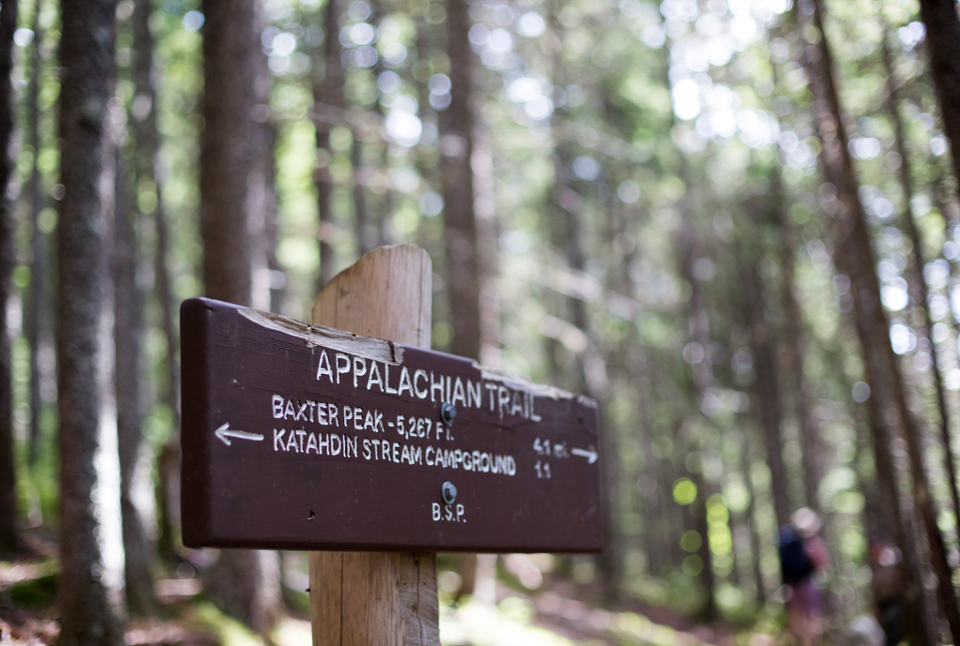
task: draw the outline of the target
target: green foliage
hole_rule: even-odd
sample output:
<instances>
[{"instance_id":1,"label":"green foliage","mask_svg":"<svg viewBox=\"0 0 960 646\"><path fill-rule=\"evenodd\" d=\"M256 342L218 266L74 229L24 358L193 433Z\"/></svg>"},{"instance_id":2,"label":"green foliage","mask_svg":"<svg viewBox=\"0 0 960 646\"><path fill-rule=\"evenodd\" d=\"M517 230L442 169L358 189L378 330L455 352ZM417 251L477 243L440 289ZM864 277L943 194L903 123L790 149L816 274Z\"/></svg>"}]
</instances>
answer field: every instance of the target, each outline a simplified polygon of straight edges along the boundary
<instances>
[{"instance_id":1,"label":"green foliage","mask_svg":"<svg viewBox=\"0 0 960 646\"><path fill-rule=\"evenodd\" d=\"M56 597L58 575L54 572L46 575L31 579L12 585L8 591L10 599L15 605L31 608L44 608L52 606Z\"/></svg>"}]
</instances>

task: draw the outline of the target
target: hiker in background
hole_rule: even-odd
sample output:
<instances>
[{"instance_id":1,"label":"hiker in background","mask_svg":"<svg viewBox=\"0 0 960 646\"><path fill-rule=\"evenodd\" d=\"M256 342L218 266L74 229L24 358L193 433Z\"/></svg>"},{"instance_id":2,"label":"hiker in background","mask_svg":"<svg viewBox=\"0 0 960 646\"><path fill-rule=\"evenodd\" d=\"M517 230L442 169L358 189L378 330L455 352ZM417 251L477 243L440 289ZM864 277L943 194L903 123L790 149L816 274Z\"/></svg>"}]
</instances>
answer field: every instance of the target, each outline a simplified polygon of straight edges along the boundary
<instances>
[{"instance_id":1,"label":"hiker in background","mask_svg":"<svg viewBox=\"0 0 960 646\"><path fill-rule=\"evenodd\" d=\"M886 636L886 646L894 646L901 641L905 633L905 598L908 586L903 569L903 561L901 552L886 534L876 532L871 535L869 541L869 563L872 574L871 587L873 598L875 614Z\"/></svg>"},{"instance_id":2,"label":"hiker in background","mask_svg":"<svg viewBox=\"0 0 960 646\"><path fill-rule=\"evenodd\" d=\"M815 574L829 565L830 559L825 543L818 535L821 525L820 517L812 510L805 507L794 513L791 524L780 528L779 546L788 628L802 646L810 646L818 643L822 630L824 595Z\"/></svg>"}]
</instances>

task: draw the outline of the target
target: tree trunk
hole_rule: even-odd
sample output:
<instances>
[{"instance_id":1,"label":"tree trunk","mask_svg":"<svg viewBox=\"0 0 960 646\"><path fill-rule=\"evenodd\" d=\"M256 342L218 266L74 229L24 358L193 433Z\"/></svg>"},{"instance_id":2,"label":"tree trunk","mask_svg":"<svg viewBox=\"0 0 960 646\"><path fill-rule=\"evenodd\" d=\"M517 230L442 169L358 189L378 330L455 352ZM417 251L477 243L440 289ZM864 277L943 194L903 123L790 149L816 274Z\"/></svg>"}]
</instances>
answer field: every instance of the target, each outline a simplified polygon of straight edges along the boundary
<instances>
[{"instance_id":1,"label":"tree trunk","mask_svg":"<svg viewBox=\"0 0 960 646\"><path fill-rule=\"evenodd\" d=\"M912 205L913 191L913 179L911 173L912 162L907 148L905 131L899 104L899 85L888 40L888 29L885 28L882 40L882 51L887 80L887 111L894 126L895 151L900 155L901 161L898 177L903 195L903 227L912 246L913 271L909 282L911 296L916 306L920 307L923 317L919 328L920 336L930 343L931 371L940 420L939 428L941 445L944 451L944 460L956 518L960 519L960 489L958 483L956 460L951 441L949 406L946 399L938 352L931 334L933 322L930 312L928 287L924 275L925 261L921 239Z\"/></svg>"},{"instance_id":2,"label":"tree trunk","mask_svg":"<svg viewBox=\"0 0 960 646\"><path fill-rule=\"evenodd\" d=\"M39 357L40 344L50 332L45 323L48 319L47 302L47 234L41 230L39 215L45 205L41 175L38 165L38 154L40 150L39 121L40 117L39 98L39 74L43 63L42 52L43 34L39 18L40 7L37 1L32 24L34 35L31 65L26 104L27 122L26 141L34 152L31 169L25 192L29 201L30 217L32 229L30 272L31 279L29 297L25 303L25 329L29 350L30 375L29 392L30 417L28 437L28 463L32 466L36 464L41 436L40 416L43 405L41 390L42 375Z\"/></svg>"},{"instance_id":3,"label":"tree trunk","mask_svg":"<svg viewBox=\"0 0 960 646\"><path fill-rule=\"evenodd\" d=\"M782 190L782 177L778 168L773 171L775 221L780 231L781 283L780 287L784 321L783 329L786 363L785 369L793 396L793 409L799 433L802 452L802 475L805 504L819 514L821 510L818 491L824 467L822 463L820 429L809 408L808 397L808 386L804 368L805 342L803 326L803 316L795 294L796 235L786 212L786 198Z\"/></svg>"},{"instance_id":4,"label":"tree trunk","mask_svg":"<svg viewBox=\"0 0 960 646\"><path fill-rule=\"evenodd\" d=\"M270 121L266 126L266 144L263 151L266 174L265 186L266 190L264 221L266 262L269 273L269 311L276 313L281 310L284 294L285 281L276 252L279 219L278 218L276 144L278 135L276 123ZM282 280L276 281L274 276L279 276Z\"/></svg>"},{"instance_id":5,"label":"tree trunk","mask_svg":"<svg viewBox=\"0 0 960 646\"><path fill-rule=\"evenodd\" d=\"M497 287L497 247L498 231L494 184L495 180L494 157L492 135L484 125L475 123L473 134L473 151L471 164L474 182L474 201L477 231L477 249L480 271L480 289L478 306L480 311L480 360L483 365L496 368L500 368L500 299Z\"/></svg>"},{"instance_id":6,"label":"tree trunk","mask_svg":"<svg viewBox=\"0 0 960 646\"><path fill-rule=\"evenodd\" d=\"M907 406L905 387L897 360L890 343L888 322L881 303L880 292L865 214L858 197L859 182L853 166L834 77L831 52L823 27L823 6L820 0L814 2L813 25L821 34L817 60L806 60L818 129L823 143L821 152L826 179L834 184L837 190L838 245L834 258L839 270L849 273L854 306L853 315L863 351L864 363L871 367L867 372L873 399L886 391L887 409L879 413L884 425L900 429L907 444L913 482L914 503L922 519L930 547L931 564L937 579L939 603L955 640L960 638L960 608L952 581L952 569L948 561L943 535L938 525L924 465L921 422ZM890 436L874 438L877 446L889 440ZM916 546L900 544L904 553Z\"/></svg>"},{"instance_id":7,"label":"tree trunk","mask_svg":"<svg viewBox=\"0 0 960 646\"><path fill-rule=\"evenodd\" d=\"M791 504L788 497L786 469L782 453L783 441L781 430L783 415L776 358L776 340L765 317L757 259L755 255L742 266L742 282L745 294L746 317L750 331L750 343L754 356L756 379L754 386L756 408L764 439L767 461L771 474L771 485L775 513L778 526L784 526L790 523ZM754 247L757 241L752 239L747 245Z\"/></svg>"},{"instance_id":8,"label":"tree trunk","mask_svg":"<svg viewBox=\"0 0 960 646\"><path fill-rule=\"evenodd\" d=\"M743 473L744 483L748 491L749 502L744 514L746 518L750 536L750 541L752 573L755 587L755 599L757 608L762 608L767 602L767 593L761 560L762 540L757 524L757 490L753 484L751 473L752 460L750 454L750 447L751 443L748 433L744 433L744 444L741 448L741 468Z\"/></svg>"},{"instance_id":9,"label":"tree trunk","mask_svg":"<svg viewBox=\"0 0 960 646\"><path fill-rule=\"evenodd\" d=\"M440 115L440 133L441 169L444 204L443 213L447 285L453 334L450 346L450 353L479 360L481 347L480 311L481 267L475 207L474 180L472 168L474 116L473 105L473 54L468 36L471 23L466 0L446 0L447 18L448 53L450 58L451 100L449 107Z\"/></svg>"},{"instance_id":10,"label":"tree trunk","mask_svg":"<svg viewBox=\"0 0 960 646\"><path fill-rule=\"evenodd\" d=\"M697 418L705 417L701 407L709 389L715 385L709 353L710 344L709 327L701 286L694 274L693 265L698 258L699 252L690 213L689 197L685 197L680 207L683 219L680 227L678 248L681 265L681 274L690 286L690 295L686 311L691 341L699 345L704 350L700 360L692 363L691 370L690 388L697 407ZM700 534L702 541L698 554L702 560L701 583L707 598L700 614L707 621L714 619L717 614L712 552L709 548L709 538L706 501L709 496L707 484L702 472L702 459L697 471L690 474L697 487L697 500L689 507L694 523L694 529ZM677 438L685 449L693 450L696 445L695 437L683 438L684 432L679 430ZM685 161L681 160L682 168L681 176L687 187L691 186Z\"/></svg>"},{"instance_id":11,"label":"tree trunk","mask_svg":"<svg viewBox=\"0 0 960 646\"><path fill-rule=\"evenodd\" d=\"M8 187L13 178L15 156L13 150L14 111L12 82L13 60L13 34L17 27L18 4L16 0L7 0L0 8L0 323L2 327L0 331L0 553L19 549L21 544L18 528L18 507L17 503L12 408L11 341L7 332L7 301L12 289L11 275L15 263L14 246L15 214L9 195Z\"/></svg>"},{"instance_id":12,"label":"tree trunk","mask_svg":"<svg viewBox=\"0 0 960 646\"><path fill-rule=\"evenodd\" d=\"M920 0L920 8L921 16L926 26L926 36L927 48L930 54L930 68L939 99L945 135L950 139L954 171L960 191L960 18L958 18L957 5L953 0Z\"/></svg>"},{"instance_id":13,"label":"tree trunk","mask_svg":"<svg viewBox=\"0 0 960 646\"><path fill-rule=\"evenodd\" d=\"M449 352L480 361L485 340L482 327L485 321L489 324L491 312L484 312L481 303L485 269L482 241L478 227L473 162L476 151L474 141L474 55L469 42L468 33L471 24L467 0L446 0L448 53L450 57L451 104L439 114L442 189L444 201L443 218L446 261L447 294L452 335ZM467 554L457 558L464 583L457 595L473 594L477 581L477 555Z\"/></svg>"},{"instance_id":14,"label":"tree trunk","mask_svg":"<svg viewBox=\"0 0 960 646\"><path fill-rule=\"evenodd\" d=\"M336 265L333 247L331 243L335 226L331 209L333 185L329 170L332 157L330 142L330 132L344 107L344 71L341 61L341 46L339 35L340 0L327 0L324 12L324 25L325 33L322 68L324 72L322 81L314 74L313 88L314 106L314 122L316 131L317 165L314 178L317 192L319 223L318 233L319 239L320 267L318 278L319 291L334 277ZM319 58L319 54L313 58L315 69L320 69Z\"/></svg>"},{"instance_id":15,"label":"tree trunk","mask_svg":"<svg viewBox=\"0 0 960 646\"><path fill-rule=\"evenodd\" d=\"M120 495L125 563L126 598L129 611L139 615L150 615L154 608L152 561L152 547L147 538L143 519L134 499L136 491L147 485L149 474L143 468L149 463L144 459L145 445L142 429L141 350L143 342L142 301L138 279L140 261L138 215L130 206L121 166L121 154L115 154L116 173L113 276L115 295L114 337L115 341L115 382L117 408L118 446L120 461Z\"/></svg>"},{"instance_id":16,"label":"tree trunk","mask_svg":"<svg viewBox=\"0 0 960 646\"><path fill-rule=\"evenodd\" d=\"M204 126L201 153L201 219L204 243L204 280L209 297L263 309L269 309L269 280L264 239L266 186L263 150L266 144L266 99L270 83L260 42L261 21L259 1L204 0L202 7L204 15L203 38L205 92L203 102Z\"/></svg>"},{"instance_id":17,"label":"tree trunk","mask_svg":"<svg viewBox=\"0 0 960 646\"><path fill-rule=\"evenodd\" d=\"M60 100L61 180L65 190L60 206L58 229L59 282L58 287L59 323L57 331L59 402L60 510L59 645L68 646L91 644L117 645L123 642L119 621L123 582L123 552L120 523L116 420L112 415L111 362L111 296L108 235L113 208L113 148L110 106L114 73L115 0L71 0L61 3L62 31L60 54L62 68Z\"/></svg>"},{"instance_id":18,"label":"tree trunk","mask_svg":"<svg viewBox=\"0 0 960 646\"><path fill-rule=\"evenodd\" d=\"M154 40L149 25L153 11L152 0L137 0L132 21L133 37L133 78L135 93L133 123L136 142L136 186L141 187L145 183L153 187L155 198L155 206L152 213L142 213L153 218L156 240L154 263L155 288L160 310L161 328L166 345L166 373L160 387L160 399L167 407L173 419L170 437L157 462L158 480L158 521L160 532L158 551L169 560L175 557L176 536L180 534L178 501L172 500L179 485L178 467L179 457L180 399L179 395L180 375L178 360L179 353L169 264L170 249L168 220L163 205L163 194L158 154L160 140L157 123L157 72L153 60Z\"/></svg>"},{"instance_id":19,"label":"tree trunk","mask_svg":"<svg viewBox=\"0 0 960 646\"><path fill-rule=\"evenodd\" d=\"M369 211L367 202L366 189L364 185L366 172L363 163L363 142L360 137L359 129L352 129L351 161L353 180L353 195L356 231L359 255L365 254L376 246L377 230L375 226L369 222Z\"/></svg>"},{"instance_id":20,"label":"tree trunk","mask_svg":"<svg viewBox=\"0 0 960 646\"><path fill-rule=\"evenodd\" d=\"M204 244L204 281L208 297L262 309L269 308L269 273L266 259L264 230L265 226L266 172L264 165L266 94L270 85L260 41L260 3L256 0L231 1L203 0L202 9L204 14L203 37L205 90L203 108L205 122L201 152L201 215ZM279 561L276 552L221 549L220 558L209 576L209 590L222 604L224 609L259 631L266 631L277 617L280 602Z\"/></svg>"}]
</instances>

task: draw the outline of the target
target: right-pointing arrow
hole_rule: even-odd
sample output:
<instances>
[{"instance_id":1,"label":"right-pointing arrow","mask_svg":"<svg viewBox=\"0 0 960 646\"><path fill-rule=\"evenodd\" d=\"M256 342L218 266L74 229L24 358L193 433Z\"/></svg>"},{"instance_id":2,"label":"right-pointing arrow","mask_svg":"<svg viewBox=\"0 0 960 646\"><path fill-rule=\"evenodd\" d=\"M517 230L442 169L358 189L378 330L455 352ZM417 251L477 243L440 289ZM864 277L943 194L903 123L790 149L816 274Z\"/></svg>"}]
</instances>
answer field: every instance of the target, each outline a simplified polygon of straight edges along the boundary
<instances>
[{"instance_id":1,"label":"right-pointing arrow","mask_svg":"<svg viewBox=\"0 0 960 646\"><path fill-rule=\"evenodd\" d=\"M571 451L572 454L586 458L587 458L589 464L593 464L597 461L598 455L595 448L591 446L589 450L577 448L573 448Z\"/></svg>"}]
</instances>

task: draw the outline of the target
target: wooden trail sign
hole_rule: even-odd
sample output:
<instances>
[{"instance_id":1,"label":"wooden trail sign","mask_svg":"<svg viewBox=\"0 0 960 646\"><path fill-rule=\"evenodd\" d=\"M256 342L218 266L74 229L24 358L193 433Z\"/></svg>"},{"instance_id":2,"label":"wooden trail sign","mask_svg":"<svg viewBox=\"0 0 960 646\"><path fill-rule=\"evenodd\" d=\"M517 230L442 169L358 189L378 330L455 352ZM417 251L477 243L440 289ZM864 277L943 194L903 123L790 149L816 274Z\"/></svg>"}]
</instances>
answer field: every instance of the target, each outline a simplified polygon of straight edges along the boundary
<instances>
[{"instance_id":1,"label":"wooden trail sign","mask_svg":"<svg viewBox=\"0 0 960 646\"><path fill-rule=\"evenodd\" d=\"M289 549L405 549L425 551L514 552L589 552L601 549L597 415L593 401L482 368L462 358L319 327L208 299L191 299L182 305L183 367L183 491L184 543L189 546L247 547Z\"/></svg>"},{"instance_id":2,"label":"wooden trail sign","mask_svg":"<svg viewBox=\"0 0 960 646\"><path fill-rule=\"evenodd\" d=\"M208 299L190 299L181 308L183 356L183 535L184 545L289 549L406 549L426 551L509 552L593 552L602 548L596 405L590 400L486 369L459 357L346 333Z\"/></svg>"},{"instance_id":3,"label":"wooden trail sign","mask_svg":"<svg viewBox=\"0 0 960 646\"><path fill-rule=\"evenodd\" d=\"M594 401L488 369L463 358L305 323L209 299L190 299L181 308L183 380L182 487L183 541L186 546L239 547L308 550L384 550L494 552L595 552L602 548L597 410Z\"/></svg>"}]
</instances>

